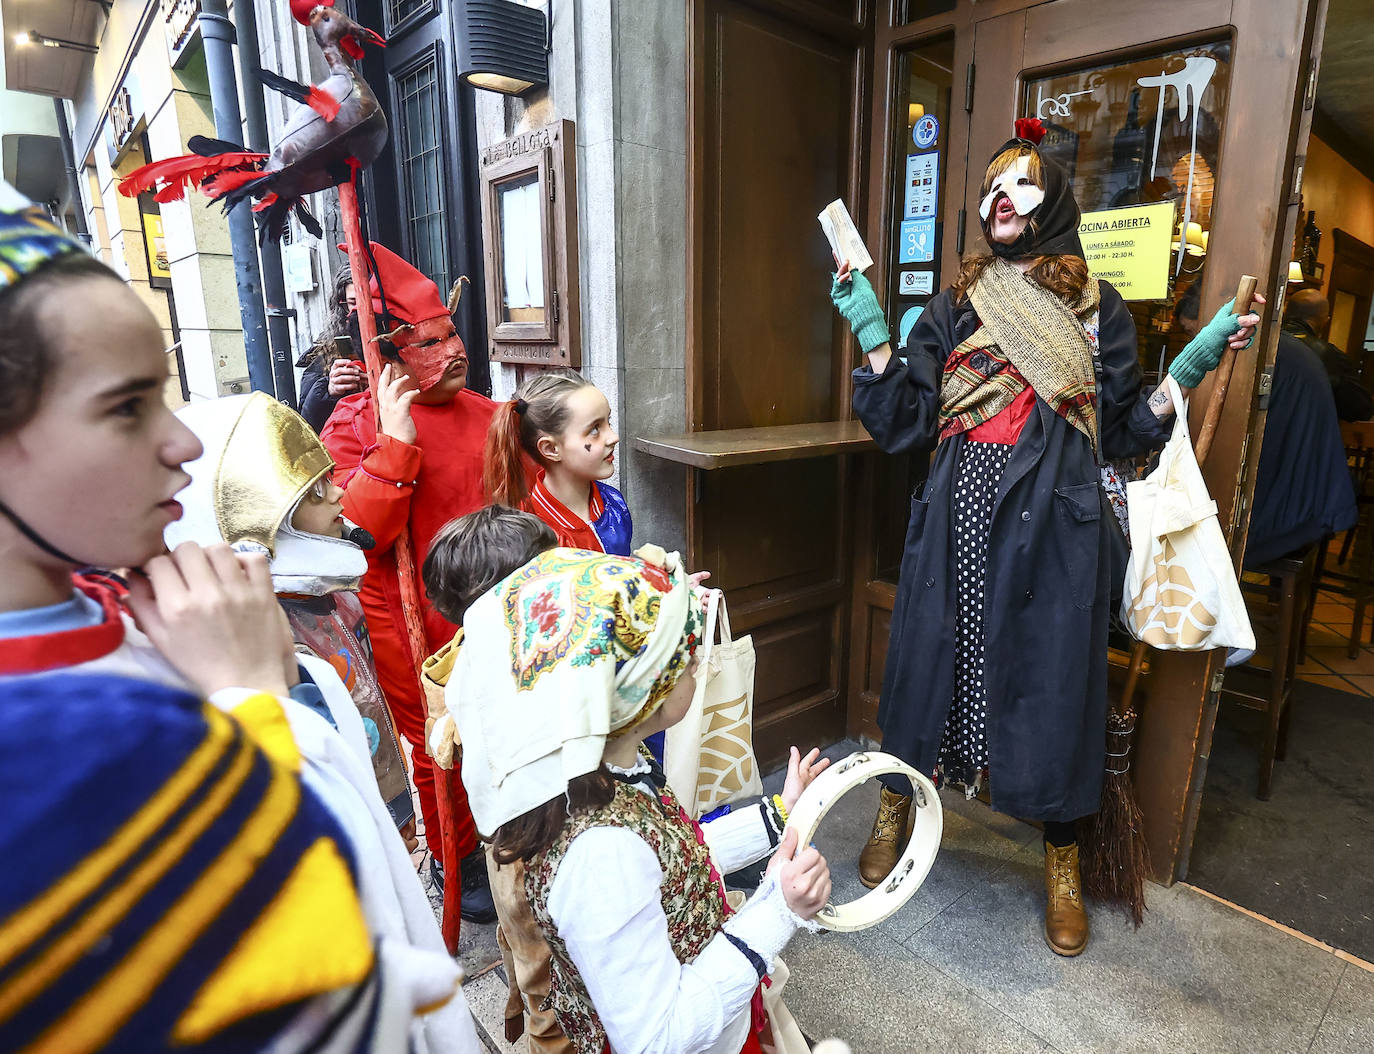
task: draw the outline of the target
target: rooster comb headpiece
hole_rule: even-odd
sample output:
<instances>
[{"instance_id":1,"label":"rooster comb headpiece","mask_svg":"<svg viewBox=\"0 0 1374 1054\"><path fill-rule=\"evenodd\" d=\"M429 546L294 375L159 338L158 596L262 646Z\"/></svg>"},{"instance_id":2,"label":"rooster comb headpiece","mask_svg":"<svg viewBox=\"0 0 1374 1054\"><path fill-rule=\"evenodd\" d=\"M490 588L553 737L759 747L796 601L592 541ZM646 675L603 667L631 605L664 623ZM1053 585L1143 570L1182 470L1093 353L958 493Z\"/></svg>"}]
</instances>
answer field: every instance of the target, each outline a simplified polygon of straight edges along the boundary
<instances>
[{"instance_id":1,"label":"rooster comb headpiece","mask_svg":"<svg viewBox=\"0 0 1374 1054\"><path fill-rule=\"evenodd\" d=\"M1024 140L1034 145L1039 145L1047 130L1038 117L1017 118L1014 123L1014 130L1015 138Z\"/></svg>"}]
</instances>

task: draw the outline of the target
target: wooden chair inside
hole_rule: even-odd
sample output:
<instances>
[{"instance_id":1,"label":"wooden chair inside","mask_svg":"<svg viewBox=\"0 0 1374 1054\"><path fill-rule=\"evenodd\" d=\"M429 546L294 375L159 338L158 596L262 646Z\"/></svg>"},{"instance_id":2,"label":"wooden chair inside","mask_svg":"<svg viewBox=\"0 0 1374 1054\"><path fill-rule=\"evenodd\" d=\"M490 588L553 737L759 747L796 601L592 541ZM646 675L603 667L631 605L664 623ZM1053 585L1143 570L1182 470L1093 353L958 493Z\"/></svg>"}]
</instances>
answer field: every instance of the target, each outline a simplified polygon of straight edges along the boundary
<instances>
[{"instance_id":1,"label":"wooden chair inside","mask_svg":"<svg viewBox=\"0 0 1374 1054\"><path fill-rule=\"evenodd\" d=\"M1259 754L1257 798L1269 800L1275 760L1285 759L1293 692L1318 559L1324 546L1316 543L1303 551L1247 570L1240 582L1254 626L1269 624L1274 628L1274 642L1269 668L1242 666L1228 671L1221 697L1266 714ZM1256 681L1255 690L1245 690Z\"/></svg>"},{"instance_id":2,"label":"wooden chair inside","mask_svg":"<svg viewBox=\"0 0 1374 1054\"><path fill-rule=\"evenodd\" d=\"M1303 626L1310 622L1318 590L1324 590L1354 599L1355 607L1347 649L1348 658L1354 659L1358 656L1367 610L1374 597L1374 422L1347 422L1342 424L1342 431L1357 497L1360 517L1355 527L1345 533L1335 568L1329 565L1326 546L1320 548ZM1305 632L1299 662L1305 660ZM1371 620L1370 639L1374 644L1374 620Z\"/></svg>"}]
</instances>

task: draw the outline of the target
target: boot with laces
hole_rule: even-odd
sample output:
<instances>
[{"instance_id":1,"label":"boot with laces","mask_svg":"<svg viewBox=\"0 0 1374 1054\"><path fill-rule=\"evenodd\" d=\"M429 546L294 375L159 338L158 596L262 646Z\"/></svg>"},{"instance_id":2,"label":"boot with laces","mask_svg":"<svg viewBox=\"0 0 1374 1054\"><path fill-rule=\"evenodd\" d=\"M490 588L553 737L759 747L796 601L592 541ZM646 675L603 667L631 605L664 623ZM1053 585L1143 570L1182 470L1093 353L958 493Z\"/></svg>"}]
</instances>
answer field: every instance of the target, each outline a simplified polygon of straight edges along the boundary
<instances>
[{"instance_id":1,"label":"boot with laces","mask_svg":"<svg viewBox=\"0 0 1374 1054\"><path fill-rule=\"evenodd\" d=\"M1085 949L1089 938L1089 922L1083 905L1078 849L1077 843L1061 847L1045 844L1045 879L1047 898L1044 933L1047 944L1057 954L1068 957L1078 956Z\"/></svg>"},{"instance_id":2,"label":"boot with laces","mask_svg":"<svg viewBox=\"0 0 1374 1054\"><path fill-rule=\"evenodd\" d=\"M875 888L895 867L903 847L903 840L907 832L912 800L911 796L894 793L884 786L881 790L879 806L870 837L860 855L859 868L861 882L868 888Z\"/></svg>"}]
</instances>

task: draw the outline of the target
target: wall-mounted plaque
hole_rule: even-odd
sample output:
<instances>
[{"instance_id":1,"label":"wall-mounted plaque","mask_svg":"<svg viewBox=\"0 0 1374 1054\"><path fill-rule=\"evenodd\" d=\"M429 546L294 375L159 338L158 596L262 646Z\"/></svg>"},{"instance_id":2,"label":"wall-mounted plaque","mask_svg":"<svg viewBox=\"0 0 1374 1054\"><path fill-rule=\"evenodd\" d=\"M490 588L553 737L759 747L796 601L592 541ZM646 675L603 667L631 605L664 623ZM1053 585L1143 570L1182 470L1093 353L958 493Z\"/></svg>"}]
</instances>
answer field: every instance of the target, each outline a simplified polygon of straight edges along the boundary
<instances>
[{"instance_id":1,"label":"wall-mounted plaque","mask_svg":"<svg viewBox=\"0 0 1374 1054\"><path fill-rule=\"evenodd\" d=\"M573 122L562 120L485 148L481 161L482 211L490 360L574 367L580 365L580 314L578 296L575 132Z\"/></svg>"}]
</instances>

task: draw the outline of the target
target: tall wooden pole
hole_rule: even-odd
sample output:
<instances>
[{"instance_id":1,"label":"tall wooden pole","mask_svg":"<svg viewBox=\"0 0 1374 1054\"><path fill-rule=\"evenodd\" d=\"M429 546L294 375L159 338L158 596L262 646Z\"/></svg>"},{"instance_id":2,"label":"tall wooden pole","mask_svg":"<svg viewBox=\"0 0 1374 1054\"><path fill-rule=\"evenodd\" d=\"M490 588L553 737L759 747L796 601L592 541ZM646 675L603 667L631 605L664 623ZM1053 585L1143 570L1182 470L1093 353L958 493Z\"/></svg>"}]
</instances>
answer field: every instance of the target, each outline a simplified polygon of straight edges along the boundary
<instances>
[{"instance_id":1,"label":"tall wooden pole","mask_svg":"<svg viewBox=\"0 0 1374 1054\"><path fill-rule=\"evenodd\" d=\"M365 249L358 207L355 169L352 178L339 185L340 213L351 269L358 292L356 300L362 350L374 410L377 435L383 434L379 394L382 361L376 341L377 327L366 280L371 273ZM425 832L433 853L435 838L439 839L445 879L442 928L444 939L450 953L456 953L460 923L459 904L461 873L454 840L453 798L450 783L459 778L457 770L443 770L434 766L435 789L441 832ZM411 535L407 525L401 531L393 545L405 630L417 683L421 665L430 652L421 617L421 598Z\"/></svg>"}]
</instances>

